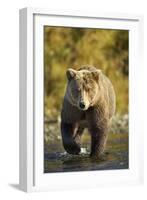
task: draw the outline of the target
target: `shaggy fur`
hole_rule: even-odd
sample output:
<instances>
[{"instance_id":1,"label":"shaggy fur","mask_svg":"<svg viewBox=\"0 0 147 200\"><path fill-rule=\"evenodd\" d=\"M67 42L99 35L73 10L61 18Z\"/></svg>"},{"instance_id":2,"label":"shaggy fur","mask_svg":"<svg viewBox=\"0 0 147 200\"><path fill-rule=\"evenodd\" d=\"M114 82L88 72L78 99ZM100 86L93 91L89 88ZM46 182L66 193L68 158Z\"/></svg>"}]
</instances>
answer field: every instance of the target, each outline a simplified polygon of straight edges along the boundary
<instances>
[{"instance_id":1,"label":"shaggy fur","mask_svg":"<svg viewBox=\"0 0 147 200\"><path fill-rule=\"evenodd\" d=\"M99 70L92 66L84 66L78 70L70 69L67 70L67 74L68 82L64 99L62 108L61 117L61 130L63 142L63 145L66 151L71 154L80 154L80 142L81 138L84 128L88 128L91 135L91 156L95 156L99 158L104 151L107 138L108 129L110 124L111 119L114 114L115 110L115 95L113 87L109 79ZM80 108L80 103L84 104L84 107Z\"/></svg>"}]
</instances>

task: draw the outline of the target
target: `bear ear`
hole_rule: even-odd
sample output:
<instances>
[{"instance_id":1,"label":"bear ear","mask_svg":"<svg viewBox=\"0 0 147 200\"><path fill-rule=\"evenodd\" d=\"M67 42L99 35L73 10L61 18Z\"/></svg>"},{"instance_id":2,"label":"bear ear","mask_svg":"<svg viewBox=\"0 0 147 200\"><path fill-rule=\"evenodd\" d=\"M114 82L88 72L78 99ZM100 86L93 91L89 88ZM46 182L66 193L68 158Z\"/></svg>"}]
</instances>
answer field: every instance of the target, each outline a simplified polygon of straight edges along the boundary
<instances>
[{"instance_id":1,"label":"bear ear","mask_svg":"<svg viewBox=\"0 0 147 200\"><path fill-rule=\"evenodd\" d=\"M76 73L77 71L73 69L69 68L66 73L68 80L70 80L76 76Z\"/></svg>"},{"instance_id":2,"label":"bear ear","mask_svg":"<svg viewBox=\"0 0 147 200\"><path fill-rule=\"evenodd\" d=\"M100 73L101 75L101 70L96 70L91 72L92 74L92 75L97 82L99 79Z\"/></svg>"}]
</instances>

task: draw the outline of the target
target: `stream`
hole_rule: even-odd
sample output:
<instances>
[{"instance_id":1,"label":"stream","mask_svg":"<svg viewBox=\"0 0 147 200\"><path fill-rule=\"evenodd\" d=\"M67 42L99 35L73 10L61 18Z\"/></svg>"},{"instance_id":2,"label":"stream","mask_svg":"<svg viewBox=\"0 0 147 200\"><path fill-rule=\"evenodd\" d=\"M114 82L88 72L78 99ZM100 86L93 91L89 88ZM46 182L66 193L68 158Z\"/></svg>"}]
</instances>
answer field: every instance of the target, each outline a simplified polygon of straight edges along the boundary
<instances>
[{"instance_id":1,"label":"stream","mask_svg":"<svg viewBox=\"0 0 147 200\"><path fill-rule=\"evenodd\" d=\"M87 132L82 136L82 140L81 151L80 155L71 155L65 152L65 151L62 145L62 140L60 134L53 134L57 136L53 138L50 138L44 142L44 173L59 172L68 172L81 171L102 170L107 170L124 169L128 169L129 165L128 160L128 133L110 133L108 139L104 156L101 160L94 159L89 157L90 151L90 137L88 133Z\"/></svg>"}]
</instances>

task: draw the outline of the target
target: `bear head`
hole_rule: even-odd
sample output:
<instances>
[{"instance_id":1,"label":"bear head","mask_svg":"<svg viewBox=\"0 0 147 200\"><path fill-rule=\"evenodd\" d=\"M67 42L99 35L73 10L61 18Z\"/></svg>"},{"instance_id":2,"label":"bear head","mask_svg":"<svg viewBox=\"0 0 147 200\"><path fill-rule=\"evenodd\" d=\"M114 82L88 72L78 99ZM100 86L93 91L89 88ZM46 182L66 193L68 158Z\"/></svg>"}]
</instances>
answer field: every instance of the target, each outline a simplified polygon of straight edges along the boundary
<instances>
[{"instance_id":1,"label":"bear head","mask_svg":"<svg viewBox=\"0 0 147 200\"><path fill-rule=\"evenodd\" d=\"M86 110L90 107L93 106L98 99L100 95L99 78L100 78L101 70L96 69L91 71L86 69L79 70L75 70L70 68L67 71L68 84L67 86L66 97L69 102L80 110Z\"/></svg>"}]
</instances>

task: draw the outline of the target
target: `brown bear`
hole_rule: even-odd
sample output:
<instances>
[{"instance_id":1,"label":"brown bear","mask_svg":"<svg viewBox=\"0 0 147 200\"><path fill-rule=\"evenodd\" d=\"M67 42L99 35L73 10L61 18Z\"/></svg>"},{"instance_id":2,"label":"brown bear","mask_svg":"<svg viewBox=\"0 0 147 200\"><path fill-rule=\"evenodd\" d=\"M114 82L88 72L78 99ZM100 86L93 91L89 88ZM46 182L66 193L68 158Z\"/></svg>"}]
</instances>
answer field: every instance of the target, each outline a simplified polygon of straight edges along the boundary
<instances>
[{"instance_id":1,"label":"brown bear","mask_svg":"<svg viewBox=\"0 0 147 200\"><path fill-rule=\"evenodd\" d=\"M88 127L91 137L91 156L95 156L99 158L104 152L105 146L107 140L108 130L111 120L111 119L115 112L115 94L114 89L110 81L102 72L102 71L92 66L84 66L77 70L71 69L71 68L67 70L67 74L68 82L64 98L63 103L61 114L61 130L63 145L66 151L70 154L79 154L81 149L80 148L80 140L84 129Z\"/></svg>"}]
</instances>

